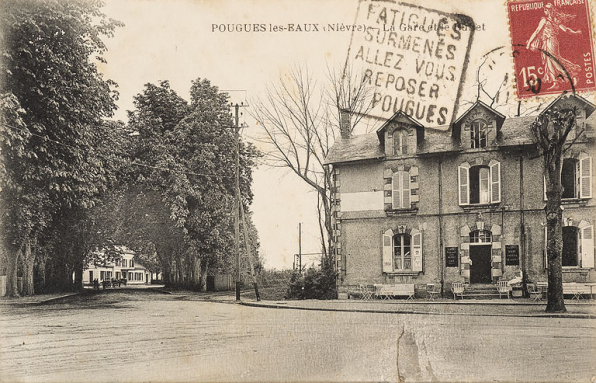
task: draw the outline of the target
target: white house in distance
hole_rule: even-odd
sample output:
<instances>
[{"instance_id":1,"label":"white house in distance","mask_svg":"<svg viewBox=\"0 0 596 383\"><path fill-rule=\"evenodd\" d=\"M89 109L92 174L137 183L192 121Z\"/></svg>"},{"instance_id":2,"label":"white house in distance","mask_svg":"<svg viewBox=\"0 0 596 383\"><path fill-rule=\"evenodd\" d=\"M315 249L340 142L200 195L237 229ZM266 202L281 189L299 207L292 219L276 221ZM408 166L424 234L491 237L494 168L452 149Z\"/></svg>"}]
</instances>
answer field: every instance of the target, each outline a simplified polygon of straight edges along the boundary
<instances>
[{"instance_id":1,"label":"white house in distance","mask_svg":"<svg viewBox=\"0 0 596 383\"><path fill-rule=\"evenodd\" d=\"M147 284L151 283L151 272L134 260L134 252L125 246L118 246L122 254L121 258L105 262L103 265L101 262L90 262L83 272L83 285L89 285L93 284L94 279L98 279L99 283L103 281L109 281L113 279L126 279L128 284Z\"/></svg>"}]
</instances>

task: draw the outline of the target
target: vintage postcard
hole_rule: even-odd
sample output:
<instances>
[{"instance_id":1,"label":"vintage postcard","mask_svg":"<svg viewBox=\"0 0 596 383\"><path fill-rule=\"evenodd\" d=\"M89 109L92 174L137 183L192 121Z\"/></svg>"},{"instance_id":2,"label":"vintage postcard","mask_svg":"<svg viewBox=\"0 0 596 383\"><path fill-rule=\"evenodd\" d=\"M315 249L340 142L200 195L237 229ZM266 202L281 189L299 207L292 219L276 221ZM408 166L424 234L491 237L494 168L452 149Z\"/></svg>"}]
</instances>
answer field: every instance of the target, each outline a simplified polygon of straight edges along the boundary
<instances>
[{"instance_id":1,"label":"vintage postcard","mask_svg":"<svg viewBox=\"0 0 596 383\"><path fill-rule=\"evenodd\" d=\"M2 2L0 16L0 382L596 382L595 152L596 126L595 4L587 0L245 0L13 0Z\"/></svg>"}]
</instances>

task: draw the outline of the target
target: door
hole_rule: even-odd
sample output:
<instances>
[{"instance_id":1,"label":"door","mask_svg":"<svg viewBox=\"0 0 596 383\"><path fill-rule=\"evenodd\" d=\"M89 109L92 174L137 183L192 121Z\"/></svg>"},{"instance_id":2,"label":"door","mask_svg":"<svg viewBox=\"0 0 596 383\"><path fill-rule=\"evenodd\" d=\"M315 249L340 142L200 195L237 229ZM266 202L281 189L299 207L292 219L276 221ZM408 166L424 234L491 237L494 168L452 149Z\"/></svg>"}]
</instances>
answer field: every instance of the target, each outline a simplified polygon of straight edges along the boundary
<instances>
[{"instance_id":1,"label":"door","mask_svg":"<svg viewBox=\"0 0 596 383\"><path fill-rule=\"evenodd\" d=\"M470 258L472 262L470 268L470 283L491 283L491 245L470 245Z\"/></svg>"}]
</instances>

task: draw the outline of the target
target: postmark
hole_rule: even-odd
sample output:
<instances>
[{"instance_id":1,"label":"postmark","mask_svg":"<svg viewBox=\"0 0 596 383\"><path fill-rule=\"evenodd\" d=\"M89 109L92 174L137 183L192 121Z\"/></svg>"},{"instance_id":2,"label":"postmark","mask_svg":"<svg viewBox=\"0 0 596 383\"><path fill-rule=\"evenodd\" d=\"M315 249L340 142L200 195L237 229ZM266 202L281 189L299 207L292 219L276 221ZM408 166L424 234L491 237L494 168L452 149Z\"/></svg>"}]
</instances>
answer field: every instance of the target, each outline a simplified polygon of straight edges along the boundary
<instances>
[{"instance_id":1,"label":"postmark","mask_svg":"<svg viewBox=\"0 0 596 383\"><path fill-rule=\"evenodd\" d=\"M400 110L424 125L445 125L451 123L457 115L457 108L462 91L469 53L475 31L479 28L469 16L447 13L415 5L392 1L360 0L354 25L365 25L365 31L352 33L347 59L347 63L363 73L363 79L374 89L373 106L368 115L376 118L387 119Z\"/></svg>"},{"instance_id":2,"label":"postmark","mask_svg":"<svg viewBox=\"0 0 596 383\"><path fill-rule=\"evenodd\" d=\"M509 20L515 75L517 99L525 99L537 96L560 94L566 92L583 92L596 90L593 35L588 0L559 0L545 1L528 0L524 1L511 1L507 3L507 11Z\"/></svg>"}]
</instances>

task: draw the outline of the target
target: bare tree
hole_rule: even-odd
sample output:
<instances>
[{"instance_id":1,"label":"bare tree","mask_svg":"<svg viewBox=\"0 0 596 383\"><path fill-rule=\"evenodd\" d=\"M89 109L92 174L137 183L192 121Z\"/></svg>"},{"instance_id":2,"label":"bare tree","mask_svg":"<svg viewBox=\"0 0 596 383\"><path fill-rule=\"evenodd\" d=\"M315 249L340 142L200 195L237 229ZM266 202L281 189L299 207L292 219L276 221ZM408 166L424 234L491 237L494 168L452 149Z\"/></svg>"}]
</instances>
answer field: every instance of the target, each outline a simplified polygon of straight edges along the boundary
<instances>
[{"instance_id":1,"label":"bare tree","mask_svg":"<svg viewBox=\"0 0 596 383\"><path fill-rule=\"evenodd\" d=\"M547 226L547 249L548 275L548 287L546 312L566 312L563 296L562 277L562 211L561 204L562 194L561 171L562 161L564 153L574 142L567 143L567 139L570 132L576 125L575 110L547 110L538 116L531 126L533 140L543 160L543 172L546 183L546 191L547 201L545 206ZM576 137L580 137L581 131Z\"/></svg>"},{"instance_id":2,"label":"bare tree","mask_svg":"<svg viewBox=\"0 0 596 383\"><path fill-rule=\"evenodd\" d=\"M320 239L324 261L330 261L332 252L331 198L330 189L332 182L330 169L323 164L331 146L340 135L339 123L342 111L348 111L350 115L350 133L372 107L372 90L366 83L363 76L355 75L349 66L340 71L328 70L327 78L320 84L306 67L297 66L281 76L278 82L268 87L262 97L251 101L252 106L250 112L262 129L263 136L256 139L270 147L265 153L265 161L270 166L288 169L299 177L317 193L317 208L319 219Z\"/></svg>"}]
</instances>

